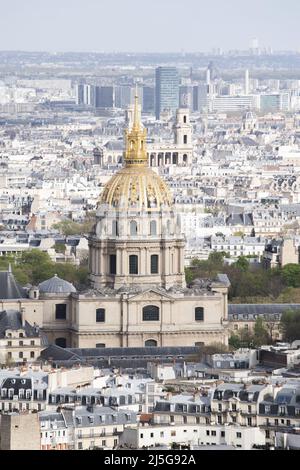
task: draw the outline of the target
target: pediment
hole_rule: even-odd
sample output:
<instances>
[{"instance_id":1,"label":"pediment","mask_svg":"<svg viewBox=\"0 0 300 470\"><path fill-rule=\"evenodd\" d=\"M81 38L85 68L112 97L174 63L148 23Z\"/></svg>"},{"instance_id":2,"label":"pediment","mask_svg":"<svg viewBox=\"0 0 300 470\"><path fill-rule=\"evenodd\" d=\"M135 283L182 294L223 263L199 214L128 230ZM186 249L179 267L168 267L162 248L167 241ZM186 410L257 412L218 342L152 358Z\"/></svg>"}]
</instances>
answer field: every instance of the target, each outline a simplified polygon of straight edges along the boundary
<instances>
[{"instance_id":1,"label":"pediment","mask_svg":"<svg viewBox=\"0 0 300 470\"><path fill-rule=\"evenodd\" d=\"M157 290L153 288L150 288L150 289L143 292L137 293L139 294L134 294L130 296L130 300L152 301L159 301L164 299L173 301L175 297L173 297L167 293L160 291Z\"/></svg>"}]
</instances>

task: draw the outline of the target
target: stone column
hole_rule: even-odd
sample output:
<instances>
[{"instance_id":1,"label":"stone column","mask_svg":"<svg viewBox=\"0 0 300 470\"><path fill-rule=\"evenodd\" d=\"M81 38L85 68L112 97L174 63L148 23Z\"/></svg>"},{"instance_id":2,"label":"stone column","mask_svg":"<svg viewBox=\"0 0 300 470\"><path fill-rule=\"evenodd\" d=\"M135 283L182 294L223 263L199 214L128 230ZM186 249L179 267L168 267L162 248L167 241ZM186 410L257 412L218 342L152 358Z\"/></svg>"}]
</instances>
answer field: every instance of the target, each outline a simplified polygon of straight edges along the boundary
<instances>
[{"instance_id":1,"label":"stone column","mask_svg":"<svg viewBox=\"0 0 300 470\"><path fill-rule=\"evenodd\" d=\"M122 258L122 253L121 249L117 249L116 252L116 275L121 275L122 273L122 261L121 256Z\"/></svg>"}]
</instances>

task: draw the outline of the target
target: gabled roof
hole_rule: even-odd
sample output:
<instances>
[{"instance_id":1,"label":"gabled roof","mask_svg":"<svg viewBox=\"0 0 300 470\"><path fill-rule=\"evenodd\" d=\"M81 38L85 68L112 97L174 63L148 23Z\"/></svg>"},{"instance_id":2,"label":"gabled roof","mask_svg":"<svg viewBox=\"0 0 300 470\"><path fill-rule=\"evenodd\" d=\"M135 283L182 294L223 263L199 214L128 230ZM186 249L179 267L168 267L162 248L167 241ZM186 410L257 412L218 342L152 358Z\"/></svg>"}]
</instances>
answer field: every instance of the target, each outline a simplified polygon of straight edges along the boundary
<instances>
[{"instance_id":1,"label":"gabled roof","mask_svg":"<svg viewBox=\"0 0 300 470\"><path fill-rule=\"evenodd\" d=\"M22 323L22 318L21 313L15 310L7 310L0 312L0 338L5 337L6 330L23 330L26 337L39 337L39 330L35 327L31 326L26 320L24 326Z\"/></svg>"}]
</instances>

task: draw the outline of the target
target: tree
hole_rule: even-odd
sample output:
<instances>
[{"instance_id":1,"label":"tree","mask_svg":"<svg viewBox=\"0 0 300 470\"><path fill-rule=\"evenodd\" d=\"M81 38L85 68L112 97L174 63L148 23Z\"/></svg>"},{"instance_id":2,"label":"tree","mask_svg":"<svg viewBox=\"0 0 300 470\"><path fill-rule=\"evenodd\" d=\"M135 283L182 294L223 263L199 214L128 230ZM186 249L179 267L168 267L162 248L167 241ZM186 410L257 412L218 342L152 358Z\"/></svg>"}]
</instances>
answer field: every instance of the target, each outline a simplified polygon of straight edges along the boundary
<instances>
[{"instance_id":1,"label":"tree","mask_svg":"<svg viewBox=\"0 0 300 470\"><path fill-rule=\"evenodd\" d=\"M300 287L300 265L298 264L288 264L283 267L281 271L282 277L286 285L290 287Z\"/></svg>"},{"instance_id":2,"label":"tree","mask_svg":"<svg viewBox=\"0 0 300 470\"><path fill-rule=\"evenodd\" d=\"M32 250L24 252L18 257L0 257L0 270L7 270L10 263L11 264L13 273L15 275L16 279L21 285L30 284L36 285L43 281L52 277L56 274L60 277L78 286L85 287L88 285L88 267L86 263L82 263L80 266L76 266L70 263L56 263L52 262L48 254L37 249L32 249Z\"/></svg>"},{"instance_id":3,"label":"tree","mask_svg":"<svg viewBox=\"0 0 300 470\"><path fill-rule=\"evenodd\" d=\"M293 310L288 310L282 314L280 322L280 329L282 332L284 342L285 341L291 342L295 340L299 340L300 338L300 310L292 311Z\"/></svg>"},{"instance_id":4,"label":"tree","mask_svg":"<svg viewBox=\"0 0 300 470\"><path fill-rule=\"evenodd\" d=\"M253 342L255 346L260 346L264 344L268 343L269 337L268 338L268 333L263 320L262 317L258 316L255 323L254 328L254 333Z\"/></svg>"},{"instance_id":5,"label":"tree","mask_svg":"<svg viewBox=\"0 0 300 470\"><path fill-rule=\"evenodd\" d=\"M268 320L265 324L268 335L268 342L272 344L273 343L275 339L274 336L274 332L277 328L278 322L270 320Z\"/></svg>"},{"instance_id":6,"label":"tree","mask_svg":"<svg viewBox=\"0 0 300 470\"><path fill-rule=\"evenodd\" d=\"M192 281L193 281L194 277L193 273L190 268L186 267L185 270L185 279L188 286Z\"/></svg>"},{"instance_id":7,"label":"tree","mask_svg":"<svg viewBox=\"0 0 300 470\"><path fill-rule=\"evenodd\" d=\"M232 334L229 339L229 346L233 348L234 349L239 349L241 346L241 340L239 336L235 334Z\"/></svg>"},{"instance_id":8,"label":"tree","mask_svg":"<svg viewBox=\"0 0 300 470\"><path fill-rule=\"evenodd\" d=\"M254 343L254 339L252 333L250 333L248 329L244 328L240 330L241 346L242 347L249 348L253 347Z\"/></svg>"},{"instance_id":9,"label":"tree","mask_svg":"<svg viewBox=\"0 0 300 470\"><path fill-rule=\"evenodd\" d=\"M65 254L66 249L66 245L63 243L57 243L51 248L54 248L56 252L56 253L60 253Z\"/></svg>"},{"instance_id":10,"label":"tree","mask_svg":"<svg viewBox=\"0 0 300 470\"><path fill-rule=\"evenodd\" d=\"M249 263L248 259L244 256L240 256L236 262L235 265L238 269L245 272L249 270L250 263Z\"/></svg>"}]
</instances>

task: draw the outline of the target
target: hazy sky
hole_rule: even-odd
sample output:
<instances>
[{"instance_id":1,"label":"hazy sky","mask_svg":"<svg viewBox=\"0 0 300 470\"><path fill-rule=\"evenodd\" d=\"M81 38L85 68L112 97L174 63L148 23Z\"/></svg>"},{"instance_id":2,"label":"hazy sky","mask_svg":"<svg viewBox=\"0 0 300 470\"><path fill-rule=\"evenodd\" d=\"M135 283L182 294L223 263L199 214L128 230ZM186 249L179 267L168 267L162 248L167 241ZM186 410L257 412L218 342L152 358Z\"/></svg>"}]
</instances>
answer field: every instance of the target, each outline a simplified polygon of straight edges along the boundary
<instances>
[{"instance_id":1,"label":"hazy sky","mask_svg":"<svg viewBox=\"0 0 300 470\"><path fill-rule=\"evenodd\" d=\"M208 51L215 47L221 47L225 50L230 49L248 49L252 39L258 37L260 46L270 46L277 50L291 49L300 51L300 0L294 0L74 0L0 0L0 50L84 51L172 52L183 51Z\"/></svg>"}]
</instances>

